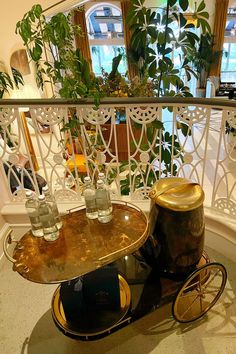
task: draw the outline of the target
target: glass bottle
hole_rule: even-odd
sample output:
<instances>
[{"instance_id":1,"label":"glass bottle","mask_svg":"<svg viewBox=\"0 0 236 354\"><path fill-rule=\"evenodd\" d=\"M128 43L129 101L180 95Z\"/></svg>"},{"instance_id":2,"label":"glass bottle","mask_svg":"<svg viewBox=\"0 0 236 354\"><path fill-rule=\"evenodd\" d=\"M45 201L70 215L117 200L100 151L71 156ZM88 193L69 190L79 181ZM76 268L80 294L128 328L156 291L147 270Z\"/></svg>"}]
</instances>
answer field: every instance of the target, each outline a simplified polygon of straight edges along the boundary
<instances>
[{"instance_id":1,"label":"glass bottle","mask_svg":"<svg viewBox=\"0 0 236 354\"><path fill-rule=\"evenodd\" d=\"M42 224L44 236L45 241L53 241L59 238L59 231L56 225L56 221L53 214L51 206L46 201L45 195L41 195L38 197L39 203L38 212Z\"/></svg>"},{"instance_id":2,"label":"glass bottle","mask_svg":"<svg viewBox=\"0 0 236 354\"><path fill-rule=\"evenodd\" d=\"M41 237L44 235L43 232L42 224L41 223L38 212L38 205L39 205L38 201L35 196L35 194L31 191L27 191L26 193L26 197L27 199L25 205L30 221L31 225L32 233L35 237Z\"/></svg>"},{"instance_id":3,"label":"glass bottle","mask_svg":"<svg viewBox=\"0 0 236 354\"><path fill-rule=\"evenodd\" d=\"M109 192L108 194L107 188L103 181L102 180L98 180L97 183L96 197L96 201L98 212L98 220L102 223L106 223L112 220L112 207Z\"/></svg>"},{"instance_id":4,"label":"glass bottle","mask_svg":"<svg viewBox=\"0 0 236 354\"><path fill-rule=\"evenodd\" d=\"M84 192L84 196L86 208L86 216L90 219L96 219L98 216L96 201L95 194L95 189L92 184L90 177L85 177L84 179L85 185Z\"/></svg>"},{"instance_id":5,"label":"glass bottle","mask_svg":"<svg viewBox=\"0 0 236 354\"><path fill-rule=\"evenodd\" d=\"M62 227L62 221L60 217L60 216L56 202L55 197L51 194L49 189L48 186L44 186L42 189L42 191L45 196L46 201L50 206L52 210L54 217L56 221L56 225L58 229L61 229Z\"/></svg>"},{"instance_id":6,"label":"glass bottle","mask_svg":"<svg viewBox=\"0 0 236 354\"><path fill-rule=\"evenodd\" d=\"M102 180L104 183L104 184L106 187L108 195L108 198L111 199L111 193L110 188L107 182L107 180L104 173L103 172L99 172L98 176L98 180ZM112 203L111 205L111 213L112 211Z\"/></svg>"}]
</instances>

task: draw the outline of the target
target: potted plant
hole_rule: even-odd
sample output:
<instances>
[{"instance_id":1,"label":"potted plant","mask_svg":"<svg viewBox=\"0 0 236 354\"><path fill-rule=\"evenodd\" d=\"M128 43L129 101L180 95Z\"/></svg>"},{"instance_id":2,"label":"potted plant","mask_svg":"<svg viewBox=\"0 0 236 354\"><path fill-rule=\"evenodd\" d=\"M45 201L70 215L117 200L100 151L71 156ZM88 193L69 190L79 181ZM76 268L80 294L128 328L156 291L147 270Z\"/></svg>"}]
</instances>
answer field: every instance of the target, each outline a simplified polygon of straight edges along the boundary
<instances>
[{"instance_id":1,"label":"potted plant","mask_svg":"<svg viewBox=\"0 0 236 354\"><path fill-rule=\"evenodd\" d=\"M206 33L201 35L199 44L198 44L197 48L193 48L189 53L188 58L196 72L197 75L195 75L198 80L198 84L196 90L196 97L205 97L206 93L206 88L207 78L208 78L211 65L217 61L222 52L218 51L214 51L213 47L214 43L214 37L210 33Z\"/></svg>"}]
</instances>

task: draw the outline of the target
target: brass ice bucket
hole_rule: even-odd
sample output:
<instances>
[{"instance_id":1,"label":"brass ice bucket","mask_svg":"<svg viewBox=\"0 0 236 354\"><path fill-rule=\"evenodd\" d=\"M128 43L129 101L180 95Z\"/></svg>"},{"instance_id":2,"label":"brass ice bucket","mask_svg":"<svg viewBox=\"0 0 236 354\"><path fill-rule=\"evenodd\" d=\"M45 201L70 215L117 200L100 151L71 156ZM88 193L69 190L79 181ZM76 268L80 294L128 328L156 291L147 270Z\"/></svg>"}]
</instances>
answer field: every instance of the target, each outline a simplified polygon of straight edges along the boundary
<instances>
[{"instance_id":1,"label":"brass ice bucket","mask_svg":"<svg viewBox=\"0 0 236 354\"><path fill-rule=\"evenodd\" d=\"M149 194L152 201L150 215L150 221L151 235L140 251L149 265L156 268L162 273L177 275L185 275L192 272L202 255L204 244L204 228L205 230L203 205L204 197L204 193L200 185L183 178L164 178L156 182Z\"/></svg>"}]
</instances>

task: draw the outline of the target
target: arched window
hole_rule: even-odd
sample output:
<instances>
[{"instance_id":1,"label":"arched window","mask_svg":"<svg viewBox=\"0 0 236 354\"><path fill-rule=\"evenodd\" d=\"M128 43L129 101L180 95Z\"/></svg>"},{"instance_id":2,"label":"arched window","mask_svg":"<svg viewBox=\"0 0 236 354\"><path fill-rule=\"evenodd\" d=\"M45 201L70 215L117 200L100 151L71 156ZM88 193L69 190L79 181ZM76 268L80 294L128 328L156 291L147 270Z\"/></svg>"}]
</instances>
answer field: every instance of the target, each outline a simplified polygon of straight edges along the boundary
<instances>
[{"instance_id":1,"label":"arched window","mask_svg":"<svg viewBox=\"0 0 236 354\"><path fill-rule=\"evenodd\" d=\"M93 72L97 75L101 75L103 69L107 72L111 72L112 63L112 59L120 53L125 53L123 27L121 9L116 5L108 3L101 3L91 6L86 12L86 22L92 61ZM125 74L127 68L125 59L123 57L118 69L121 74Z\"/></svg>"}]
</instances>

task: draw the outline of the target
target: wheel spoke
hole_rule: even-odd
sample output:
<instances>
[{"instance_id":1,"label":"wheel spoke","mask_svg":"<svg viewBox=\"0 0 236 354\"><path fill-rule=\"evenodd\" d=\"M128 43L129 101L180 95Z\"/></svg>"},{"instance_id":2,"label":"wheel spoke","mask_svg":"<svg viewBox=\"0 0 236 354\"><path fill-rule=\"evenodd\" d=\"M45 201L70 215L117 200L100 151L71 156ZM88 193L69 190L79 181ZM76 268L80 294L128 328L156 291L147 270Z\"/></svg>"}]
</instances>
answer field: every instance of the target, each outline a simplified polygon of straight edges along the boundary
<instances>
[{"instance_id":1,"label":"wheel spoke","mask_svg":"<svg viewBox=\"0 0 236 354\"><path fill-rule=\"evenodd\" d=\"M199 281L200 296L200 308L201 314L203 310L202 301L202 294L201 281Z\"/></svg>"},{"instance_id":2,"label":"wheel spoke","mask_svg":"<svg viewBox=\"0 0 236 354\"><path fill-rule=\"evenodd\" d=\"M218 268L217 270L213 276L208 282L208 283L205 284L203 288L203 290L207 288L206 287L210 286L208 285L211 284L213 280L214 280L216 276L220 271Z\"/></svg>"},{"instance_id":3,"label":"wheel spoke","mask_svg":"<svg viewBox=\"0 0 236 354\"><path fill-rule=\"evenodd\" d=\"M207 273L203 278L204 279L200 279L200 282L198 278L195 282L191 282L191 284L185 287L184 291L185 289L185 291L196 286L199 282L204 283L205 279L209 276L208 275ZM201 276L196 275L196 277L194 278Z\"/></svg>"},{"instance_id":4,"label":"wheel spoke","mask_svg":"<svg viewBox=\"0 0 236 354\"><path fill-rule=\"evenodd\" d=\"M182 298L192 297L193 296L192 292L188 292L187 294L182 294L181 297ZM196 290L196 289L197 288L193 289Z\"/></svg>"},{"instance_id":5,"label":"wheel spoke","mask_svg":"<svg viewBox=\"0 0 236 354\"><path fill-rule=\"evenodd\" d=\"M203 293L201 294L205 295L209 294L213 294L220 291L218 290L220 289L214 289L216 290L208 291L203 291Z\"/></svg>"},{"instance_id":6,"label":"wheel spoke","mask_svg":"<svg viewBox=\"0 0 236 354\"><path fill-rule=\"evenodd\" d=\"M196 284L198 284L198 279L196 282L192 283L191 284L191 285L186 286L184 290L185 291L191 288L195 287Z\"/></svg>"},{"instance_id":7,"label":"wheel spoke","mask_svg":"<svg viewBox=\"0 0 236 354\"><path fill-rule=\"evenodd\" d=\"M186 311L185 309L185 311L181 316L182 319L187 313L193 305L198 298L199 296L198 294L193 300L187 309Z\"/></svg>"}]
</instances>

